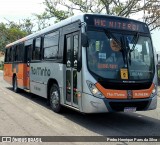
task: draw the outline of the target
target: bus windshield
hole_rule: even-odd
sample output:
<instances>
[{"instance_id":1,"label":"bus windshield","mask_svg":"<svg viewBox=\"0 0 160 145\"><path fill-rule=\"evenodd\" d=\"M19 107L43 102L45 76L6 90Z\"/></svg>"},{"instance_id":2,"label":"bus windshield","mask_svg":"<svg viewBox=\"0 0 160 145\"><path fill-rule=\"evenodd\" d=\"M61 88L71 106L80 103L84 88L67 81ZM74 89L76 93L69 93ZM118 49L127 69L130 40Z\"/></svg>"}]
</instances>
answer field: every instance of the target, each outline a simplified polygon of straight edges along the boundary
<instances>
[{"instance_id":1,"label":"bus windshield","mask_svg":"<svg viewBox=\"0 0 160 145\"><path fill-rule=\"evenodd\" d=\"M151 79L153 78L154 68L153 50L150 37L144 36L143 35L131 34L112 33L111 37L109 37L105 32L101 31L88 31L87 33L89 40L89 46L87 49L87 63L89 71L94 74L101 78L117 80L122 80L123 78L121 75L122 69L126 69L128 77L126 78L129 80L146 80ZM115 37L113 39L112 36L113 36Z\"/></svg>"}]
</instances>

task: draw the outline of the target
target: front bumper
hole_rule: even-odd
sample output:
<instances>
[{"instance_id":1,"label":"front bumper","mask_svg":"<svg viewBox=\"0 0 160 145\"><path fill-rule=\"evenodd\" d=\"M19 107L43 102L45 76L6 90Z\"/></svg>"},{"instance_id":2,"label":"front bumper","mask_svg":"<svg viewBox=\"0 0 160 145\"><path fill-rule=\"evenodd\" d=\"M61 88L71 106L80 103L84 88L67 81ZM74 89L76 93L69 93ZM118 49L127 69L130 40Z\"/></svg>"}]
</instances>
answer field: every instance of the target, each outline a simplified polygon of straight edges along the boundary
<instances>
[{"instance_id":1,"label":"front bumper","mask_svg":"<svg viewBox=\"0 0 160 145\"><path fill-rule=\"evenodd\" d=\"M82 112L87 113L97 113L114 112L123 112L125 107L136 107L136 110L139 111L151 110L156 109L157 105L157 94L152 97L144 99L134 99L126 100L120 99L122 100L114 99L108 99L104 98L104 99L97 98L89 94L83 93L82 96Z\"/></svg>"}]
</instances>

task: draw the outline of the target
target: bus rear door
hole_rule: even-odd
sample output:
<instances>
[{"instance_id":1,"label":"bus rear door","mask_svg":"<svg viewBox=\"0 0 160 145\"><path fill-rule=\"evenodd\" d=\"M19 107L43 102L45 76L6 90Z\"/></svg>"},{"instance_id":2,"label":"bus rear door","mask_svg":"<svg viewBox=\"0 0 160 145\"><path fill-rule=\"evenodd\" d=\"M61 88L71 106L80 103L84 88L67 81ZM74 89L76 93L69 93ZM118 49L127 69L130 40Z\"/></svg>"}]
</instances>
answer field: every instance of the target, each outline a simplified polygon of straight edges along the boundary
<instances>
[{"instance_id":1,"label":"bus rear door","mask_svg":"<svg viewBox=\"0 0 160 145\"><path fill-rule=\"evenodd\" d=\"M28 40L25 45L25 50L26 54L25 52L26 56L26 72L24 80L25 78L25 85L26 89L30 90L30 63L32 55L32 40Z\"/></svg>"}]
</instances>

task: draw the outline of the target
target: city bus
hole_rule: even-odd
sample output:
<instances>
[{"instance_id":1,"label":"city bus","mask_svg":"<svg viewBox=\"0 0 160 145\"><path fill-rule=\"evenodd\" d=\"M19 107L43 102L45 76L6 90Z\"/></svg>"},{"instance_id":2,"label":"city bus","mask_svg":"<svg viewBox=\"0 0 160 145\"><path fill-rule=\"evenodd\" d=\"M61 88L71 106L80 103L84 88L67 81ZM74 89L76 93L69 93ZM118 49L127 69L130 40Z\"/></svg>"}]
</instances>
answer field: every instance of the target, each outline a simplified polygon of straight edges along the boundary
<instances>
[{"instance_id":1,"label":"city bus","mask_svg":"<svg viewBox=\"0 0 160 145\"><path fill-rule=\"evenodd\" d=\"M82 14L73 16L46 28L7 45L5 51L4 76L4 80L11 84L15 93L21 89L45 98L50 105L52 110L57 113L62 111L66 107L76 110L83 113L94 113L117 112L132 112L156 109L157 103L157 70L156 65L157 63L155 51L152 44L151 35L148 27L145 23L135 20L122 17L98 14Z\"/></svg>"}]
</instances>

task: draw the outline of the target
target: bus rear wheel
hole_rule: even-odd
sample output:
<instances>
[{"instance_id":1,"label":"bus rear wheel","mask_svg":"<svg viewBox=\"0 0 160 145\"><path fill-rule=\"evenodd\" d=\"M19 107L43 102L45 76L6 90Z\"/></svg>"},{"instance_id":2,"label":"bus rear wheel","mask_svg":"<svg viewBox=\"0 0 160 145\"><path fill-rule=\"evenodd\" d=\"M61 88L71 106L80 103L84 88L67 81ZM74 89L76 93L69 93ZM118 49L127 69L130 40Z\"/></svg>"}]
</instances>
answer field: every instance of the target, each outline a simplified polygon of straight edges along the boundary
<instances>
[{"instance_id":1,"label":"bus rear wheel","mask_svg":"<svg viewBox=\"0 0 160 145\"><path fill-rule=\"evenodd\" d=\"M62 107L60 103L60 93L59 88L57 84L53 84L51 88L50 89L50 104L51 108L54 112L59 113L62 111Z\"/></svg>"},{"instance_id":2,"label":"bus rear wheel","mask_svg":"<svg viewBox=\"0 0 160 145\"><path fill-rule=\"evenodd\" d=\"M13 91L16 93L18 93L18 87L17 83L17 79L16 75L13 79Z\"/></svg>"}]
</instances>

